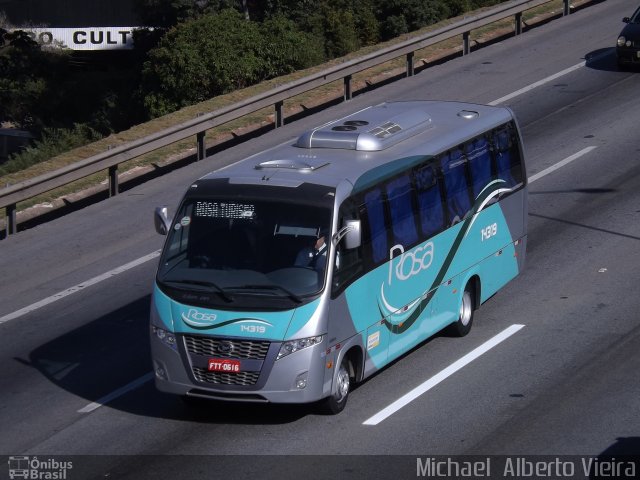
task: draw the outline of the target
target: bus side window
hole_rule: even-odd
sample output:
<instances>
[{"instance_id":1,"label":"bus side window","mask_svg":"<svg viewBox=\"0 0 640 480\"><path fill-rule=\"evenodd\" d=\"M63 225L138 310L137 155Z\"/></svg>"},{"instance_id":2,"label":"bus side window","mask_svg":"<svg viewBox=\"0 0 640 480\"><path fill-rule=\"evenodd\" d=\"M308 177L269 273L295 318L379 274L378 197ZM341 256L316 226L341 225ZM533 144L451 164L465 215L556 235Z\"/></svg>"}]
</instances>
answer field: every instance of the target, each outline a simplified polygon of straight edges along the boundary
<instances>
[{"instance_id":1,"label":"bus side window","mask_svg":"<svg viewBox=\"0 0 640 480\"><path fill-rule=\"evenodd\" d=\"M444 178L446 192L447 204L449 214L450 224L453 225L462 220L471 208L471 203L467 181L465 167L467 160L462 151L458 147L443 155L441 161Z\"/></svg>"},{"instance_id":2,"label":"bus side window","mask_svg":"<svg viewBox=\"0 0 640 480\"><path fill-rule=\"evenodd\" d=\"M416 169L414 173L414 178L417 192L420 223L423 236L428 237L435 235L444 229L445 225L442 198L433 164Z\"/></svg>"},{"instance_id":3,"label":"bus side window","mask_svg":"<svg viewBox=\"0 0 640 480\"><path fill-rule=\"evenodd\" d=\"M512 187L522 181L521 168L521 164L517 147L512 137L512 133L507 127L497 132L494 136L494 146L496 162L497 177L505 181L508 187Z\"/></svg>"},{"instance_id":4,"label":"bus side window","mask_svg":"<svg viewBox=\"0 0 640 480\"><path fill-rule=\"evenodd\" d=\"M411 180L408 173L388 182L386 186L387 197L390 209L393 236L395 244L399 244L408 247L416 243L418 239L415 222L415 218L412 201L412 191Z\"/></svg>"},{"instance_id":5,"label":"bus side window","mask_svg":"<svg viewBox=\"0 0 640 480\"><path fill-rule=\"evenodd\" d=\"M367 237L370 244L372 262L375 264L379 263L386 259L388 250L384 211L384 201L381 189L377 188L368 192L364 197L366 211L367 221L369 229Z\"/></svg>"},{"instance_id":6,"label":"bus side window","mask_svg":"<svg viewBox=\"0 0 640 480\"><path fill-rule=\"evenodd\" d=\"M472 178L473 196L476 200L481 191L489 184L492 179L491 158L489 150L489 142L483 137L481 137L469 142L466 147L467 155L469 162Z\"/></svg>"}]
</instances>

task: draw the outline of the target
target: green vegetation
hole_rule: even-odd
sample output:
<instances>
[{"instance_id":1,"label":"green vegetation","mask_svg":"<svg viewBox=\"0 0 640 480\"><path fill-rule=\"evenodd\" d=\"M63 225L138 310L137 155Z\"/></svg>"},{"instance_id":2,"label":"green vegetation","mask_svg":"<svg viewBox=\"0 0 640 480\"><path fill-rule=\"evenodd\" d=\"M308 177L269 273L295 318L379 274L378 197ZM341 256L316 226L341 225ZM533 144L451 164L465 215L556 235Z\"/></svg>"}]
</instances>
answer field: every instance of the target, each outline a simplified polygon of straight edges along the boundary
<instances>
[{"instance_id":1,"label":"green vegetation","mask_svg":"<svg viewBox=\"0 0 640 480\"><path fill-rule=\"evenodd\" d=\"M163 115L192 104L281 75L322 62L323 56L312 36L298 30L293 22L279 15L268 19L261 23L246 21L243 15L233 10L224 10L218 14L205 16L180 24L168 31L155 48L150 51L142 69L142 80L141 84L144 107L151 117Z\"/></svg>"},{"instance_id":2,"label":"green vegetation","mask_svg":"<svg viewBox=\"0 0 640 480\"><path fill-rule=\"evenodd\" d=\"M10 160L0 166L0 176L2 176L20 171L38 163L43 162L55 156L83 145L87 143L99 140L102 136L90 127L85 124L77 124L72 128L44 128L39 139L34 141L34 143L21 152L12 156Z\"/></svg>"}]
</instances>

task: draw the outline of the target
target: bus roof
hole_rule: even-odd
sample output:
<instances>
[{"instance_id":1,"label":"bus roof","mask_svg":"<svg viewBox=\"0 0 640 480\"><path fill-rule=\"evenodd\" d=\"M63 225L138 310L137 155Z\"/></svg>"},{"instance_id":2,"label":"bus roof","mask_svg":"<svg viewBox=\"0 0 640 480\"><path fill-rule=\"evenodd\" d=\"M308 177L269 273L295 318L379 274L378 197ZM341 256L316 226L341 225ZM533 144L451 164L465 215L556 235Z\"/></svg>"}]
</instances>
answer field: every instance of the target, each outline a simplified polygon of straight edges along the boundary
<instances>
[{"instance_id":1,"label":"bus roof","mask_svg":"<svg viewBox=\"0 0 640 480\"><path fill-rule=\"evenodd\" d=\"M405 166L422 158L438 154L482 133L512 120L513 116L508 108L447 101L413 101L409 102L389 102L369 107L306 132L297 139L252 156L232 165L206 175L201 180L228 178L230 184L285 186L296 187L306 182L335 188L346 179L357 189L362 176L370 178L372 169L384 170L386 166L401 164Z\"/></svg>"}]
</instances>

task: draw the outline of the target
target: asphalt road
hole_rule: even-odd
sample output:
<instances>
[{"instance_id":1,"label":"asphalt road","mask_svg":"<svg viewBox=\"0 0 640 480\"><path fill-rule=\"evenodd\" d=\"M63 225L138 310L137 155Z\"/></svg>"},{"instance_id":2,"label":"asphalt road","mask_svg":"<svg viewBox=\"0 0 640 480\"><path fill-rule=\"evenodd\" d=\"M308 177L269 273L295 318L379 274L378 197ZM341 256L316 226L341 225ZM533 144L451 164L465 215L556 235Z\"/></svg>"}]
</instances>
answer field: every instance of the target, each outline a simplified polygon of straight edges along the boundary
<instances>
[{"instance_id":1,"label":"asphalt road","mask_svg":"<svg viewBox=\"0 0 640 480\"><path fill-rule=\"evenodd\" d=\"M66 478L243 478L249 475L363 478L377 473L379 478L416 476L416 458L437 455L587 455L640 453L640 286L640 137L640 73L617 71L614 48L621 21L634 7L624 0L608 0L515 38L491 46L364 95L172 173L109 200L0 241L0 453L4 455L37 455L41 458L83 455ZM119 273L113 270L160 249L163 238L154 233L151 213L155 205L175 205L190 182L204 173L295 136L310 127L379 101L436 98L488 103L520 91L502 103L514 109L523 131L530 180L528 257L525 272L479 309L472 332L461 340L438 334L356 388L343 414L325 417L310 407L213 403L195 409L155 390L150 375L147 314L156 261L152 259ZM524 327L376 425L364 424L369 418L512 325ZM364 457L301 457L291 455L364 455ZM88 283L108 271L107 279Z\"/></svg>"}]
</instances>

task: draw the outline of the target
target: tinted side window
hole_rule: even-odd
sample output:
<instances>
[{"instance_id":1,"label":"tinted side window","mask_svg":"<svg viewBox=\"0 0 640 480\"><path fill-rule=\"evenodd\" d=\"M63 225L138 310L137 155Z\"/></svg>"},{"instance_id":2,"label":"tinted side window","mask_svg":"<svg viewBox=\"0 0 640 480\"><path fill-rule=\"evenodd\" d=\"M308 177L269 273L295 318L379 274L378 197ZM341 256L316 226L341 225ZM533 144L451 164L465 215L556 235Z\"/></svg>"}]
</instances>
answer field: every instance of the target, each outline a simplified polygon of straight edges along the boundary
<instances>
[{"instance_id":1,"label":"tinted side window","mask_svg":"<svg viewBox=\"0 0 640 480\"><path fill-rule=\"evenodd\" d=\"M481 192L493 178L492 173L491 157L489 147L489 142L483 137L467 142L466 148L472 180L472 184L473 198L476 199Z\"/></svg>"},{"instance_id":2,"label":"tinted side window","mask_svg":"<svg viewBox=\"0 0 640 480\"><path fill-rule=\"evenodd\" d=\"M386 187L387 197L391 215L392 229L394 240L394 244L401 244L405 246L410 246L417 242L418 237L414 217L415 219L412 203L412 188L409 175L403 175L387 183Z\"/></svg>"},{"instance_id":3,"label":"tinted side window","mask_svg":"<svg viewBox=\"0 0 640 480\"><path fill-rule=\"evenodd\" d=\"M388 250L386 229L385 225L383 196L379 188L377 188L365 194L364 198L368 227L368 243L370 243L371 253L373 263L378 263L382 261L386 258Z\"/></svg>"},{"instance_id":4,"label":"tinted side window","mask_svg":"<svg viewBox=\"0 0 640 480\"><path fill-rule=\"evenodd\" d=\"M462 220L471 207L471 202L466 175L466 170L467 158L460 149L457 148L447 153L442 156L441 161L447 200L447 208L449 215L450 224L452 225Z\"/></svg>"},{"instance_id":5,"label":"tinted side window","mask_svg":"<svg viewBox=\"0 0 640 480\"><path fill-rule=\"evenodd\" d=\"M515 129L510 127L506 127L495 132L493 139L493 148L496 161L497 178L506 181L508 187L512 187L522 182L522 167Z\"/></svg>"},{"instance_id":6,"label":"tinted side window","mask_svg":"<svg viewBox=\"0 0 640 480\"><path fill-rule=\"evenodd\" d=\"M416 169L414 173L414 179L417 196L421 232L424 237L430 237L443 230L445 226L444 213L441 194L434 165L427 165Z\"/></svg>"}]
</instances>

